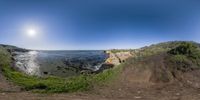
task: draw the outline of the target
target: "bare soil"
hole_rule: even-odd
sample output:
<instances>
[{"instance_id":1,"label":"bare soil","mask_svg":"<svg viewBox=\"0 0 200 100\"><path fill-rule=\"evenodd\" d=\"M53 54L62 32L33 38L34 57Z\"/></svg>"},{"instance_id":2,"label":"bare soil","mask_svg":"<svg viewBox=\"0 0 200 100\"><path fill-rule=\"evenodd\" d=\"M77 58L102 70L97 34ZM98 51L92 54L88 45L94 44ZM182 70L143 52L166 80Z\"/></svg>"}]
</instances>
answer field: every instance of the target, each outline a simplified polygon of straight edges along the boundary
<instances>
[{"instance_id":1,"label":"bare soil","mask_svg":"<svg viewBox=\"0 0 200 100\"><path fill-rule=\"evenodd\" d=\"M163 55L158 55L133 63L129 63L124 67L123 71L118 78L111 83L104 85L95 87L91 90L86 92L71 93L47 94L43 94L33 93L29 91L24 91L20 90L20 87L17 87L6 80L6 78L0 74L0 90L1 88L0 96L0 100L200 100L200 71L198 69L186 72L181 72L175 76L179 76L178 78L174 77L171 72L167 67L168 66L164 59Z\"/></svg>"},{"instance_id":2,"label":"bare soil","mask_svg":"<svg viewBox=\"0 0 200 100\"><path fill-rule=\"evenodd\" d=\"M6 79L7 78L3 76L2 73L1 68L0 70L0 92L4 91L5 92L17 92L21 91L21 88L20 87L15 85L11 82L10 82Z\"/></svg>"}]
</instances>

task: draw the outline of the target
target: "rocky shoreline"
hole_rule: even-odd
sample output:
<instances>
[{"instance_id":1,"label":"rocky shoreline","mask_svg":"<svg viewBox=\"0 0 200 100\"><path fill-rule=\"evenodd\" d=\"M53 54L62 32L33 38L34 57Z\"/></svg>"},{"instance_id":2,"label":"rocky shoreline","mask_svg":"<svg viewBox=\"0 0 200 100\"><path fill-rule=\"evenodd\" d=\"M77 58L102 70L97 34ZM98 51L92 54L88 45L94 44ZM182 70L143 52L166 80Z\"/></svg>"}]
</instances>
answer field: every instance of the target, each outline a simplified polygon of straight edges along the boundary
<instances>
[{"instance_id":1,"label":"rocky shoreline","mask_svg":"<svg viewBox=\"0 0 200 100\"><path fill-rule=\"evenodd\" d=\"M16 51L12 52L12 56L14 64L15 69L21 72L25 72L26 74L40 76L56 75L64 77L67 76L72 76L82 74L86 74L99 73L107 69L111 68L115 65L111 64L106 64L104 63L107 58L107 57L102 61L104 62L100 62L99 59L103 59L98 56L98 55L95 57L91 55L86 56L88 57L78 58L73 58L69 59L68 56L64 57L64 55L56 54L55 57L51 56L52 55L51 53L49 58L48 56L47 58L48 54L44 53L46 51L38 51L20 52L14 52ZM35 52L34 54L31 52ZM44 66L48 66L48 68L46 67ZM36 56L35 54L36 52Z\"/></svg>"},{"instance_id":2,"label":"rocky shoreline","mask_svg":"<svg viewBox=\"0 0 200 100\"><path fill-rule=\"evenodd\" d=\"M67 69L71 70L72 69L81 74L81 73L84 74L88 73L88 74L92 73L96 73L96 74L104 71L104 70L113 68L113 67L118 65L124 62L129 58L133 56L134 55L132 55L130 50L126 50L115 52L112 51L114 50L107 50L103 52L107 55L107 56L105 60L100 66L98 70L94 70L88 69L84 67L83 68L81 67L75 67L69 68L71 67L64 68ZM26 64L24 65L27 65L23 68L18 68L24 64L20 63L19 62L17 58L24 58L21 60L26 61L23 55L23 54L25 55L26 54L30 55L31 50L23 49L13 46L7 45L0 45L2 47L6 49L7 49L8 53L9 51L12 57L13 63L13 68L21 72L26 71L24 70L28 70L27 74L28 73L29 75L32 71L26 68L29 66ZM70 63L69 65L67 61L66 61L63 63L67 66L72 66ZM45 71L44 73L45 75L49 74L51 74ZM36 66L32 63L29 64L29 65L31 64L31 66ZM33 57L35 57L34 55ZM57 66L59 67L61 66ZM58 68L60 69L62 68ZM66 71L65 69L64 71ZM19 53L21 54L18 54ZM18 67L17 66L18 64Z\"/></svg>"}]
</instances>

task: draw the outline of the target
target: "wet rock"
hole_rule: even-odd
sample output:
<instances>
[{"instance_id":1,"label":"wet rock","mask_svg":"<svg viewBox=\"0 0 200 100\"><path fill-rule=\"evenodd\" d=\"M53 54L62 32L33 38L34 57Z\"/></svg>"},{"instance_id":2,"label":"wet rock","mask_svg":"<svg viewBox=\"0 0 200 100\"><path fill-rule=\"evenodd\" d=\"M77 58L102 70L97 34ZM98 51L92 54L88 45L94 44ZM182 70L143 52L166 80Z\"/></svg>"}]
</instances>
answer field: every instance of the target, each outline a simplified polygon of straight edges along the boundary
<instances>
[{"instance_id":1,"label":"wet rock","mask_svg":"<svg viewBox=\"0 0 200 100\"><path fill-rule=\"evenodd\" d=\"M61 70L61 67L59 66L57 66L57 70Z\"/></svg>"},{"instance_id":2,"label":"wet rock","mask_svg":"<svg viewBox=\"0 0 200 100\"><path fill-rule=\"evenodd\" d=\"M103 65L99 68L100 69L96 71L93 73L98 73L102 72L107 69L110 69L114 67L114 64L101 64Z\"/></svg>"},{"instance_id":3,"label":"wet rock","mask_svg":"<svg viewBox=\"0 0 200 100\"><path fill-rule=\"evenodd\" d=\"M90 70L83 70L82 69L81 74L92 74L94 72Z\"/></svg>"},{"instance_id":4,"label":"wet rock","mask_svg":"<svg viewBox=\"0 0 200 100\"><path fill-rule=\"evenodd\" d=\"M48 72L43 72L43 74L48 75Z\"/></svg>"}]
</instances>

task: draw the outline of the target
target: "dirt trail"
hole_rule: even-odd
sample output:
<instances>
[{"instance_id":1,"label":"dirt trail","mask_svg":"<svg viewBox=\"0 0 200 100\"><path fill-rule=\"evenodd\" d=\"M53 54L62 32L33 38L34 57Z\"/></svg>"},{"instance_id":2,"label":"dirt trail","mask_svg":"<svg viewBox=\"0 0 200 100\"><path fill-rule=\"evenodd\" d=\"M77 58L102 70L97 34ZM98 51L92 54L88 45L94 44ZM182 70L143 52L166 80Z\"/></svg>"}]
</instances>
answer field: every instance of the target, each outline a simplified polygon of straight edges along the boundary
<instances>
[{"instance_id":1,"label":"dirt trail","mask_svg":"<svg viewBox=\"0 0 200 100\"><path fill-rule=\"evenodd\" d=\"M0 68L0 93L3 92L17 92L21 91L21 88L20 87L15 85L11 82L10 82L6 79L7 78L3 76L2 71Z\"/></svg>"},{"instance_id":2,"label":"dirt trail","mask_svg":"<svg viewBox=\"0 0 200 100\"><path fill-rule=\"evenodd\" d=\"M37 94L29 92L24 91L18 92L19 91L1 92L0 95L0 100L200 100L200 70L195 70L187 72L181 74L183 78L181 79L183 80L175 79L171 79L171 76L170 72L166 72L166 65L162 57L163 56L157 56L148 58L144 60L140 61L136 63L129 63L123 70L123 71L120 76L116 80L109 84L102 86L93 87L95 88L92 90L87 92L73 93L51 94ZM4 77L0 75L1 79L0 84L0 88L11 90L12 85L8 84ZM159 81L160 79L160 74L164 80ZM169 82L165 83L166 79L168 80L169 77ZM164 76L161 75L164 74Z\"/></svg>"},{"instance_id":3,"label":"dirt trail","mask_svg":"<svg viewBox=\"0 0 200 100\"><path fill-rule=\"evenodd\" d=\"M126 66L118 80L109 85L104 87L105 88L96 89L92 92L96 94L102 95L107 98L112 99L137 100L200 100L200 70L196 70L187 72L186 73L182 73L182 77L185 77L181 80L175 79L170 80L166 84L166 79L171 78L171 74L165 73L168 70L163 67L166 66L162 57L156 56L155 57L144 60L140 62L134 63L130 63L129 65L131 66ZM165 77L164 75L164 80L159 81L160 79L159 75L163 74L163 70L166 75ZM154 80L151 80L153 76Z\"/></svg>"},{"instance_id":4,"label":"dirt trail","mask_svg":"<svg viewBox=\"0 0 200 100\"><path fill-rule=\"evenodd\" d=\"M140 83L134 82L129 82L125 80L124 82L117 80L119 81L115 80L117 81L113 83L102 87L97 87L93 90L88 92L80 93L72 93L52 94L37 94L29 92L1 92L0 95L0 100L199 100L200 98L200 89L198 88L192 87L189 85L184 85L183 83L177 82L166 84L150 84L144 83L138 82Z\"/></svg>"}]
</instances>

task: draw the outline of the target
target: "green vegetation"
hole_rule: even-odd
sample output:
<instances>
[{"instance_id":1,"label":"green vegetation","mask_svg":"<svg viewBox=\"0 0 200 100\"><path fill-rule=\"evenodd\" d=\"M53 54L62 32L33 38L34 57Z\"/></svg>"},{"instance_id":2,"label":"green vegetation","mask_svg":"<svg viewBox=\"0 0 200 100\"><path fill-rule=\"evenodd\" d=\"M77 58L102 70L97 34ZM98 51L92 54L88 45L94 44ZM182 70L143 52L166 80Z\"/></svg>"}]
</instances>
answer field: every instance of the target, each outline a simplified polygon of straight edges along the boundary
<instances>
[{"instance_id":1,"label":"green vegetation","mask_svg":"<svg viewBox=\"0 0 200 100\"><path fill-rule=\"evenodd\" d=\"M118 67L115 69L113 69L107 70L99 74L93 75L82 75L69 78L51 77L44 78L40 78L35 76L29 76L11 69L12 68L6 67L4 67L3 71L5 76L13 82L21 86L25 87L26 90L36 90L39 92L67 92L84 91L90 89L94 86L100 84L108 82L110 80L115 79L118 74L121 68L119 67Z\"/></svg>"},{"instance_id":2,"label":"green vegetation","mask_svg":"<svg viewBox=\"0 0 200 100\"><path fill-rule=\"evenodd\" d=\"M2 65L3 66L9 66L7 65L11 63L11 56L7 51L7 50L2 47L0 47L0 69Z\"/></svg>"},{"instance_id":3,"label":"green vegetation","mask_svg":"<svg viewBox=\"0 0 200 100\"><path fill-rule=\"evenodd\" d=\"M177 47L169 51L170 54L177 55L184 55L188 57L192 57L192 58L196 59L200 58L200 51L197 45L195 45L191 43L183 42L185 43L183 43Z\"/></svg>"},{"instance_id":4,"label":"green vegetation","mask_svg":"<svg viewBox=\"0 0 200 100\"><path fill-rule=\"evenodd\" d=\"M2 47L0 47L0 66L4 67L0 67L3 72L4 75L11 81L21 86L26 90L30 90L32 91L48 93L48 92L52 93L53 92L68 92L83 91L91 89L97 85L102 85L106 84L117 77L121 71L124 65L125 66L133 65L135 61L140 60L137 58L140 58L164 52L166 53L168 51L170 63L168 65L172 67L170 68L186 71L189 69L193 68L189 66L197 65L200 66L200 51L199 47L196 43L190 42L167 42L165 43L161 43L157 45L151 45L151 46L136 50L132 50L131 52L134 52L137 56L129 60L123 65L118 66L113 69L105 70L104 72L97 74L93 74L76 76L68 78L53 77L53 76L43 78L34 76L29 76L23 73L19 72L15 70L10 67L11 61L11 56L7 50ZM113 50L112 52L120 52L124 50ZM126 50L125 51L129 51L131 50Z\"/></svg>"},{"instance_id":5,"label":"green vegetation","mask_svg":"<svg viewBox=\"0 0 200 100\"><path fill-rule=\"evenodd\" d=\"M170 51L170 50L175 48L184 43L187 43L197 45L197 43L193 42L178 41L170 41L172 42L167 42L161 43L154 45L144 47L140 49L139 48L137 53L136 53L138 57L142 57L149 56L157 54L164 52Z\"/></svg>"},{"instance_id":6,"label":"green vegetation","mask_svg":"<svg viewBox=\"0 0 200 100\"><path fill-rule=\"evenodd\" d=\"M180 70L184 71L189 69L193 69L195 65L196 66L200 67L200 50L198 46L199 45L197 45L193 43L188 42L184 42L182 43L178 46L176 48L172 49L167 53L171 54L170 61L176 65L176 69L177 68Z\"/></svg>"},{"instance_id":7,"label":"green vegetation","mask_svg":"<svg viewBox=\"0 0 200 100\"><path fill-rule=\"evenodd\" d=\"M174 55L172 56L171 56L170 60L175 63L179 64L189 62L189 60L187 56L183 55Z\"/></svg>"},{"instance_id":8,"label":"green vegetation","mask_svg":"<svg viewBox=\"0 0 200 100\"><path fill-rule=\"evenodd\" d=\"M5 50L7 49L0 48L0 65L3 66L1 69L2 70L4 75L11 81L23 87L24 87L25 90L32 90L38 92L50 93L55 92L68 92L83 91L88 90L97 85L105 84L111 80L117 77L121 69L121 67L120 66L115 68L116 69L110 69L98 74L84 75L76 76L69 78L68 78L52 77L54 76L43 78L35 76L29 76L23 73L19 72L15 70L10 67L11 62L11 58L10 54Z\"/></svg>"},{"instance_id":9,"label":"green vegetation","mask_svg":"<svg viewBox=\"0 0 200 100\"><path fill-rule=\"evenodd\" d=\"M114 49L110 50L112 53L124 52L133 51L130 49Z\"/></svg>"}]
</instances>

